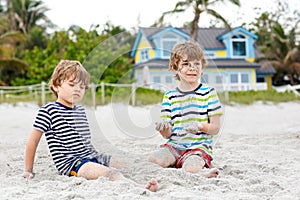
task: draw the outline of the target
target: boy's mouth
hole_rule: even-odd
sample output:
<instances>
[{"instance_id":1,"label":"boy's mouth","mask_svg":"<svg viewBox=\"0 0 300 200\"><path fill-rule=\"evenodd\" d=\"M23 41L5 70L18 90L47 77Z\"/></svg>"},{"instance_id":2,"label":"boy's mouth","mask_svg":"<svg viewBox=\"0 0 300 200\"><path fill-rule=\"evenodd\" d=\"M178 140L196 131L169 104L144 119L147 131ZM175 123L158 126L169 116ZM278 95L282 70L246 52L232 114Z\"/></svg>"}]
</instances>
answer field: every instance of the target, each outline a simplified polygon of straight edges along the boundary
<instances>
[{"instance_id":1,"label":"boy's mouth","mask_svg":"<svg viewBox=\"0 0 300 200\"><path fill-rule=\"evenodd\" d=\"M80 94L75 93L74 95L73 93L73 96L78 97L80 97Z\"/></svg>"}]
</instances>

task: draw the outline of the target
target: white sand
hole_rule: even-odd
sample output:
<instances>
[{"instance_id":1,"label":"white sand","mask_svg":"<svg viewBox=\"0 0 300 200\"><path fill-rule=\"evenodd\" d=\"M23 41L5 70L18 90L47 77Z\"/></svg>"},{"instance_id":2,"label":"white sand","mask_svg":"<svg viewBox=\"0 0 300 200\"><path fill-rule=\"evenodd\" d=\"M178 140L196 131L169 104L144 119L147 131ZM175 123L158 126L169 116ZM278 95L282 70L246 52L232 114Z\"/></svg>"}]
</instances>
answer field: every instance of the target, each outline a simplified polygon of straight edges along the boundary
<instances>
[{"instance_id":1,"label":"white sand","mask_svg":"<svg viewBox=\"0 0 300 200\"><path fill-rule=\"evenodd\" d=\"M265 104L257 103L251 106L226 106L222 132L216 137L214 150L215 160L214 164L222 170L218 178L207 179L197 175L191 175L175 169L163 169L141 161L151 152L158 148L158 144L165 142L154 130L154 125L159 113L159 106L137 107L133 108L129 106L119 105L110 105L98 108L95 112L90 110L88 114L93 132L94 145L99 149L120 155L124 158L130 156L135 158L135 168L122 170L125 176L130 178L141 184L145 184L152 176L157 179L161 188L156 194L122 181L112 182L103 177L93 181L88 181L83 179L58 175L48 151L44 136L42 139L36 157L34 169L37 176L31 180L22 179L21 175L23 171L25 145L38 106L31 104L22 104L15 106L0 103L0 132L1 136L0 145L0 199L131 199L268 199L300 199L300 103Z\"/></svg>"}]
</instances>

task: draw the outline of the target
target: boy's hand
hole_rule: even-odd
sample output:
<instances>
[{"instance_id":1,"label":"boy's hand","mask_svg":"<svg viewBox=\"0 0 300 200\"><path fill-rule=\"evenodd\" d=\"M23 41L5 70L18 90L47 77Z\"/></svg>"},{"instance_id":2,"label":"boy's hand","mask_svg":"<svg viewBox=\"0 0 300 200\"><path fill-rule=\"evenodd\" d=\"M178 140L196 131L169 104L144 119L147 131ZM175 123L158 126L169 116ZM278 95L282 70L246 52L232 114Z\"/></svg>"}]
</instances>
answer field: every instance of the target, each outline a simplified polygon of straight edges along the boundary
<instances>
[{"instance_id":1,"label":"boy's hand","mask_svg":"<svg viewBox=\"0 0 300 200\"><path fill-rule=\"evenodd\" d=\"M25 171L22 175L23 178L27 178L31 179L34 178L34 173L32 172Z\"/></svg>"},{"instance_id":2,"label":"boy's hand","mask_svg":"<svg viewBox=\"0 0 300 200\"><path fill-rule=\"evenodd\" d=\"M184 130L187 132L194 134L198 133L199 131L200 133L200 129L204 127L203 126L201 123L197 122L191 122L189 123L184 126Z\"/></svg>"},{"instance_id":3,"label":"boy's hand","mask_svg":"<svg viewBox=\"0 0 300 200\"><path fill-rule=\"evenodd\" d=\"M156 125L155 129L160 132L165 130L172 129L171 121L164 120L160 122L156 122L155 125Z\"/></svg>"},{"instance_id":4,"label":"boy's hand","mask_svg":"<svg viewBox=\"0 0 300 200\"><path fill-rule=\"evenodd\" d=\"M172 133L172 121L168 121L164 120L164 121L154 123L156 124L155 130L156 129L161 134L163 138L168 139L171 137Z\"/></svg>"}]
</instances>

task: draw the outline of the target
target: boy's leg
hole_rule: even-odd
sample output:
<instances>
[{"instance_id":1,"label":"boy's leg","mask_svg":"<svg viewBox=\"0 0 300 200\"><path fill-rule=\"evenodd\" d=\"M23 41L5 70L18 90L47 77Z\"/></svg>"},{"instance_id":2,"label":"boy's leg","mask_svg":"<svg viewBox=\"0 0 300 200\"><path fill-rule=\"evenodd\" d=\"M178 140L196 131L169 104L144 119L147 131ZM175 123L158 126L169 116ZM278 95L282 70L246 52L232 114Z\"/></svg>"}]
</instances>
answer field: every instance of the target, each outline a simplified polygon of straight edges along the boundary
<instances>
[{"instance_id":1,"label":"boy's leg","mask_svg":"<svg viewBox=\"0 0 300 200\"><path fill-rule=\"evenodd\" d=\"M102 176L102 177L106 177L110 180L112 181L125 179L125 177L118 171L116 169L107 167L98 163L92 162L87 162L81 166L77 173L77 176L85 178L89 180L94 180Z\"/></svg>"},{"instance_id":2,"label":"boy's leg","mask_svg":"<svg viewBox=\"0 0 300 200\"><path fill-rule=\"evenodd\" d=\"M149 156L148 161L159 165L165 168L170 166L174 165L176 161L175 157L169 149L169 148L166 147L162 147L162 148L155 152Z\"/></svg>"},{"instance_id":3,"label":"boy's leg","mask_svg":"<svg viewBox=\"0 0 300 200\"><path fill-rule=\"evenodd\" d=\"M89 180L93 180L99 178L100 176L107 177L109 174L109 168L103 165L97 163L91 162L87 162L81 166L78 171L77 174L78 177L82 177Z\"/></svg>"},{"instance_id":4,"label":"boy's leg","mask_svg":"<svg viewBox=\"0 0 300 200\"><path fill-rule=\"evenodd\" d=\"M216 168L205 168L205 162L203 158L199 155L190 155L184 160L183 165L182 167L184 171L192 173L199 173L208 178L217 177L219 173L219 170Z\"/></svg>"},{"instance_id":5,"label":"boy's leg","mask_svg":"<svg viewBox=\"0 0 300 200\"><path fill-rule=\"evenodd\" d=\"M120 180L124 180L135 185L136 186L140 187L142 186L133 181L124 177L121 173L116 170L97 163L91 162L87 162L81 166L77 173L77 176L85 178L89 180L93 180L98 178L102 176L102 177L106 177L110 179L109 180L113 181ZM145 188L153 192L156 192L158 189L158 183L155 179L151 179L144 188Z\"/></svg>"}]
</instances>

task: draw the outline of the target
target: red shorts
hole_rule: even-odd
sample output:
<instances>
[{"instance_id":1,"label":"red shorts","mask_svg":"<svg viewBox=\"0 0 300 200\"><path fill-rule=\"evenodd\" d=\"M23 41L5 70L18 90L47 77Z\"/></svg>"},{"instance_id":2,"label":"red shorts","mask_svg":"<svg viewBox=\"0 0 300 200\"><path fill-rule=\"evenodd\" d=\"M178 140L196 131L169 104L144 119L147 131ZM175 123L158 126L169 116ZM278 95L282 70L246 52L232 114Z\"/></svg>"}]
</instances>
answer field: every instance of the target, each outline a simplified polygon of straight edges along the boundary
<instances>
[{"instance_id":1,"label":"red shorts","mask_svg":"<svg viewBox=\"0 0 300 200\"><path fill-rule=\"evenodd\" d=\"M167 147L171 152L174 156L176 160L175 163L175 167L177 168L181 168L184 161L188 156L193 155L198 155L203 158L206 164L205 163L205 167L209 168L211 165L212 157L206 153L206 152L201 149L197 148L198 149L180 150L179 150L173 147L169 144L164 144L160 146L163 147Z\"/></svg>"}]
</instances>

